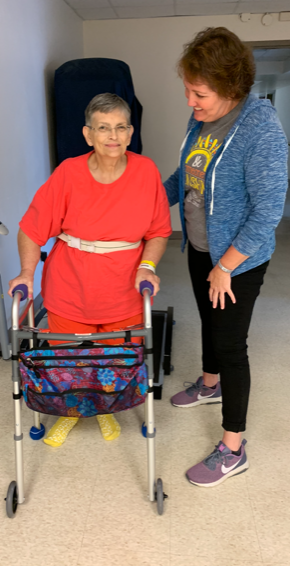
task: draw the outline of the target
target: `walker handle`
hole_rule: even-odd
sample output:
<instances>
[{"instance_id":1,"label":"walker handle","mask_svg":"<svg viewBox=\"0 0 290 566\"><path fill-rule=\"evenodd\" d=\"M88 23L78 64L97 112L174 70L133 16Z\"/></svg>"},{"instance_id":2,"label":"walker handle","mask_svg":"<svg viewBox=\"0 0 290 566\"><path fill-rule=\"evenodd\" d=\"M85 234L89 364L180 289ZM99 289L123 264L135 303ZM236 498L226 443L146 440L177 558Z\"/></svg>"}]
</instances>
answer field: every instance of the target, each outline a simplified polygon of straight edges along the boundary
<instances>
[{"instance_id":1,"label":"walker handle","mask_svg":"<svg viewBox=\"0 0 290 566\"><path fill-rule=\"evenodd\" d=\"M153 286L150 282L145 280L141 282L139 287L139 291L143 296L143 292L146 290L150 291L149 292L149 295L153 295L154 291L154 287Z\"/></svg>"},{"instance_id":2,"label":"walker handle","mask_svg":"<svg viewBox=\"0 0 290 566\"><path fill-rule=\"evenodd\" d=\"M12 290L12 291L13 298L16 292L21 292L22 296L20 300L21 301L26 300L28 296L28 289L27 285L23 284L19 284Z\"/></svg>"}]
</instances>

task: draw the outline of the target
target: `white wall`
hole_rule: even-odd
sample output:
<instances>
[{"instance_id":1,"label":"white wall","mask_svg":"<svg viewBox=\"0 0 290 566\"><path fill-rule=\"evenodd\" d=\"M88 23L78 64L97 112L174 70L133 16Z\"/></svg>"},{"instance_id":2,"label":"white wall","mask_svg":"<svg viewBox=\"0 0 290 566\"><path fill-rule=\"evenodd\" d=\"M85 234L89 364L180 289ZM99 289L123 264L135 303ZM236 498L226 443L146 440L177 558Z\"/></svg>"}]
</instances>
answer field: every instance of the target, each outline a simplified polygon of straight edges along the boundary
<instances>
[{"instance_id":1,"label":"white wall","mask_svg":"<svg viewBox=\"0 0 290 566\"><path fill-rule=\"evenodd\" d=\"M0 157L0 220L9 228L9 236L0 236L0 271L2 278L8 322L10 323L10 314L11 300L6 295L9 280L19 273L19 264L16 240L18 228L18 223L40 185L48 178L54 165L52 118L52 95L54 70L66 60L83 57L83 39L82 20L61 0L1 0L0 7L1 92L0 119L1 126L0 133L1 152ZM35 277L35 296L40 292L40 273L41 265L39 265Z\"/></svg>"},{"instance_id":2,"label":"white wall","mask_svg":"<svg viewBox=\"0 0 290 566\"><path fill-rule=\"evenodd\" d=\"M183 86L175 71L175 64L182 51L183 44L190 40L195 33L209 26L224 26L235 32L243 41L290 40L290 22L278 22L278 14L274 14L273 25L266 27L261 24L261 15L254 14L251 18L251 22L242 23L238 15L230 16L174 17L168 18L95 21L84 21L84 57L104 57L120 59L129 64L132 73L136 94L144 108L142 129L143 153L151 157L157 164L164 180L174 171L177 165L179 148L183 139L190 111L187 107L183 92ZM173 230L180 230L177 206L172 209Z\"/></svg>"},{"instance_id":3,"label":"white wall","mask_svg":"<svg viewBox=\"0 0 290 566\"><path fill-rule=\"evenodd\" d=\"M0 120L1 125L0 134L1 149L0 158L0 219L10 230L9 236L0 236L0 269L5 296L9 280L18 273L19 267L16 239L19 221L39 186L47 179L54 165L52 113L52 90L54 70L64 62L71 59L85 57L109 57L124 60L130 65L137 95L144 107L142 134L145 154L153 158L159 167L164 179L176 168L179 149L190 112L185 103L182 84L175 71L175 64L185 42L191 39L196 32L207 26L225 25L246 41L277 40L290 40L290 22L278 22L278 16L274 14L274 22L270 27L261 26L261 15L253 15L250 22L242 23L237 16L183 17L163 18L139 20L93 21L82 22L63 0L1 0L0 5L1 93ZM35 296L40 292L40 265L35 277ZM180 229L177 209L173 210L173 229ZM10 299L6 296L6 311L9 319Z\"/></svg>"},{"instance_id":4,"label":"white wall","mask_svg":"<svg viewBox=\"0 0 290 566\"><path fill-rule=\"evenodd\" d=\"M283 126L289 144L290 142L290 85L283 87L276 90L275 95L274 103L281 122ZM290 193L288 189L288 193L284 211L284 216L290 216ZM290 181L290 146L288 146L288 177Z\"/></svg>"}]
</instances>

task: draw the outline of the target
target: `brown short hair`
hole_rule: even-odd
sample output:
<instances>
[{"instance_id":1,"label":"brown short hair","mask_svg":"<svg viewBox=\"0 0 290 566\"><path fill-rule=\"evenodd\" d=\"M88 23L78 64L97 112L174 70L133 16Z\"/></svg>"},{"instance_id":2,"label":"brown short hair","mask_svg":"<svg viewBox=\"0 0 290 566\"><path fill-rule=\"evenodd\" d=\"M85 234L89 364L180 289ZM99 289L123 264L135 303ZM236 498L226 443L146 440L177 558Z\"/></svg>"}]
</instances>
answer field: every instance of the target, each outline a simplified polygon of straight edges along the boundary
<instances>
[{"instance_id":1,"label":"brown short hair","mask_svg":"<svg viewBox=\"0 0 290 566\"><path fill-rule=\"evenodd\" d=\"M204 80L212 90L216 91L223 98L241 99L248 95L254 82L255 72L255 64L253 55L250 49L233 33L226 28L222 27L210 27L200 32L195 36L194 40L185 45L183 53L177 65L179 75L190 82L199 79Z\"/></svg>"}]
</instances>

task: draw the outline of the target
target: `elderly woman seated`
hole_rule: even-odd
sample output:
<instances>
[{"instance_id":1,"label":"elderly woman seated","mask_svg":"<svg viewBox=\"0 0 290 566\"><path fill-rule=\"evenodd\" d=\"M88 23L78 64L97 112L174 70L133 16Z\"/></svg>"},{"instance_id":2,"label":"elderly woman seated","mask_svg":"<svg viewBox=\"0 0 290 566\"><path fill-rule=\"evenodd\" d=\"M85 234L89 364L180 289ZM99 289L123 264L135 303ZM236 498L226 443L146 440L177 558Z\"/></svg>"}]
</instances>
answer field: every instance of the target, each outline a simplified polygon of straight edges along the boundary
<instances>
[{"instance_id":1,"label":"elderly woman seated","mask_svg":"<svg viewBox=\"0 0 290 566\"><path fill-rule=\"evenodd\" d=\"M57 238L44 266L42 281L42 294L48 314L49 331L56 333L86 333L109 332L126 328L142 323L142 299L138 291L142 280L149 280L154 287L154 294L158 293L160 280L155 273L155 269L165 250L168 236L171 232L169 208L165 191L158 171L151 159L127 151L134 130L130 122L130 109L126 102L116 95L107 93L93 97L85 112L86 124L83 129L83 134L92 151L79 157L67 159L58 166L48 180L38 191L20 223L18 240L21 269L21 274L10 282L9 294L18 283L25 283L32 295L34 274L40 255L40 249L52 236ZM79 419L73 408L70 418L59 418L43 441L52 446L60 446ZM113 415L97 416L104 438L109 441L119 436L121 428Z\"/></svg>"}]
</instances>

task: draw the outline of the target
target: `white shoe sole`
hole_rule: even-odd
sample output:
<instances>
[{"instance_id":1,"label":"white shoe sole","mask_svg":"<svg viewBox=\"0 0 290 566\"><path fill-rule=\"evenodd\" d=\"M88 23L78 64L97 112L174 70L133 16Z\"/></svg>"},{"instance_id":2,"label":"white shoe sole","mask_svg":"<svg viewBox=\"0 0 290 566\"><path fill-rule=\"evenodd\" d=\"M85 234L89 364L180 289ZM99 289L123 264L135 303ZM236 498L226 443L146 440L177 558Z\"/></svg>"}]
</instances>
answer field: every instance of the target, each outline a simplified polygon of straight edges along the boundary
<instances>
[{"instance_id":1,"label":"white shoe sole","mask_svg":"<svg viewBox=\"0 0 290 566\"><path fill-rule=\"evenodd\" d=\"M218 404L222 402L222 396L214 398L212 398L208 397L203 400L198 400L190 404L182 405L181 405L174 403L171 400L171 404L176 407L183 408L188 408L204 404Z\"/></svg>"},{"instance_id":2,"label":"white shoe sole","mask_svg":"<svg viewBox=\"0 0 290 566\"><path fill-rule=\"evenodd\" d=\"M206 484L205 484L194 482L188 478L187 474L186 477L191 484L201 487L207 488L216 486L223 482L228 478L235 475L238 475L244 472L249 468L249 464L247 460L244 464L237 469L230 472L226 474L217 481L212 483Z\"/></svg>"}]
</instances>

